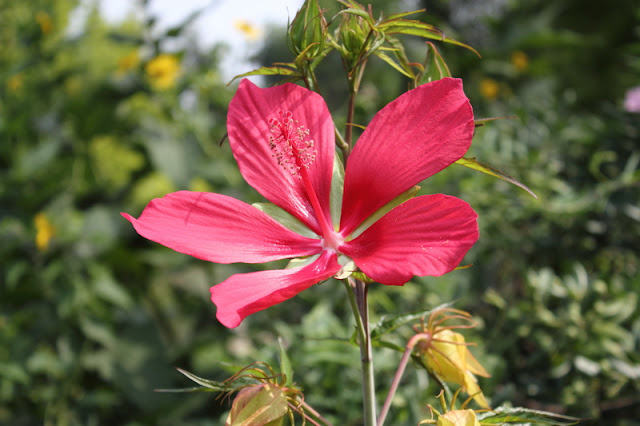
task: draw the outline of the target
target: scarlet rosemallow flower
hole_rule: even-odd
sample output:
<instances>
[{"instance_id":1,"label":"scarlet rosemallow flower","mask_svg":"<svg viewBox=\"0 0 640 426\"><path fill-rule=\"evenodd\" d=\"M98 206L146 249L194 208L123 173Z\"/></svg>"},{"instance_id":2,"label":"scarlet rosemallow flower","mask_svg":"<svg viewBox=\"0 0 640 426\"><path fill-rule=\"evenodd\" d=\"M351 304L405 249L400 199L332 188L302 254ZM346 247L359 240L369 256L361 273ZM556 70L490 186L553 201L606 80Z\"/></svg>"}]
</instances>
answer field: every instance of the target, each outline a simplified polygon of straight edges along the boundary
<instances>
[{"instance_id":1,"label":"scarlet rosemallow flower","mask_svg":"<svg viewBox=\"0 0 640 426\"><path fill-rule=\"evenodd\" d=\"M420 86L402 95L378 112L362 134L349 157L344 176L335 153L335 128L326 104L319 94L290 83L264 90L243 79L229 107L227 125L231 149L245 180L274 205L256 207L221 194L181 191L151 201L138 219L123 213L140 235L180 252L215 263L261 263L275 260L301 258L286 269L236 274L211 288L212 301L217 307L217 319L228 328L237 327L246 316L293 297L298 293L347 269L352 263L372 280L389 285L402 285L415 276L438 276L453 270L478 238L477 215L467 203L457 198L442 194L408 197L415 185L461 158L470 145L474 129L472 109L458 79L447 78Z\"/></svg>"}]
</instances>

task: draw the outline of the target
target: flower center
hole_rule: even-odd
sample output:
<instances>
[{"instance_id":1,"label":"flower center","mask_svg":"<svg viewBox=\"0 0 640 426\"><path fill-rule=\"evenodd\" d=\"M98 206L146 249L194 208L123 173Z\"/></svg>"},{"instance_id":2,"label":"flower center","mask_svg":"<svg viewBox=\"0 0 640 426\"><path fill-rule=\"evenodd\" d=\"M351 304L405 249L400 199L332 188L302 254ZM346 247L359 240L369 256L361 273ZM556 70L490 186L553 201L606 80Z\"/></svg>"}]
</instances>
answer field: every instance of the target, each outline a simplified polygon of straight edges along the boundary
<instances>
[{"instance_id":1,"label":"flower center","mask_svg":"<svg viewBox=\"0 0 640 426\"><path fill-rule=\"evenodd\" d=\"M269 119L270 130L272 134L269 137L269 145L279 165L294 176L299 178L303 178L299 173L302 168L308 169L311 164L315 161L316 153L313 140L307 140L309 134L309 130L297 122L290 111L278 111L278 118L274 117Z\"/></svg>"},{"instance_id":2,"label":"flower center","mask_svg":"<svg viewBox=\"0 0 640 426\"><path fill-rule=\"evenodd\" d=\"M326 215L319 200L309 175L309 169L315 160L317 152L314 147L314 141L308 138L310 132L304 125L300 125L291 112L281 110L276 117L270 118L268 122L270 126L269 146L279 165L293 176L301 179L321 229L323 240L323 248L337 251L338 246L344 242L342 238L333 228L331 218Z\"/></svg>"}]
</instances>

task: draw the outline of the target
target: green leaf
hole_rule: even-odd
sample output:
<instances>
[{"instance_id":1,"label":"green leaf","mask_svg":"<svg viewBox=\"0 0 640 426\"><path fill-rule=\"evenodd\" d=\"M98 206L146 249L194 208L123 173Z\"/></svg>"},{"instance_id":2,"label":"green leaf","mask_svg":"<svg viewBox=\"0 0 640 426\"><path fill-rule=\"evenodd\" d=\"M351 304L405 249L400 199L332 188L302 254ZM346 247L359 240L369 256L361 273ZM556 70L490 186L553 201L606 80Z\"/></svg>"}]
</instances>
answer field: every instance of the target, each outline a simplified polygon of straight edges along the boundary
<instances>
[{"instance_id":1,"label":"green leaf","mask_svg":"<svg viewBox=\"0 0 640 426\"><path fill-rule=\"evenodd\" d=\"M560 426L565 425L570 425L578 423L580 419L548 412L518 407L508 408L500 407L488 412L478 414L478 419L482 425L497 424L526 423Z\"/></svg>"},{"instance_id":2,"label":"green leaf","mask_svg":"<svg viewBox=\"0 0 640 426\"><path fill-rule=\"evenodd\" d=\"M473 169L503 180L508 182L521 188L527 192L536 199L538 199L537 195L530 189L525 185L518 181L512 177L498 170L493 168L489 165L478 162L475 158L467 158L463 157L454 163L456 164Z\"/></svg>"},{"instance_id":3,"label":"green leaf","mask_svg":"<svg viewBox=\"0 0 640 426\"><path fill-rule=\"evenodd\" d=\"M387 63L391 66L396 70L407 77L412 78L414 78L414 76L406 71L397 63L390 57L383 52L379 50L375 52L376 53L374 54Z\"/></svg>"},{"instance_id":4,"label":"green leaf","mask_svg":"<svg viewBox=\"0 0 640 426\"><path fill-rule=\"evenodd\" d=\"M358 16L362 18L370 25L372 29L376 26L374 21L372 17L364 10L356 8L347 8L349 9L344 9L339 12L336 16L343 14L350 14Z\"/></svg>"},{"instance_id":5,"label":"green leaf","mask_svg":"<svg viewBox=\"0 0 640 426\"><path fill-rule=\"evenodd\" d=\"M293 371L291 363L283 344L282 338L279 337L278 340L279 351L280 361L280 372L285 375L286 380L285 382L285 386L290 387L293 385Z\"/></svg>"},{"instance_id":6,"label":"green leaf","mask_svg":"<svg viewBox=\"0 0 640 426\"><path fill-rule=\"evenodd\" d=\"M435 308L428 310L407 314L386 315L381 318L378 323L377 323L371 327L371 340L379 340L379 338L383 335L390 332L407 323L416 321L423 317L426 317L434 311L440 309L451 306L448 302Z\"/></svg>"},{"instance_id":7,"label":"green leaf","mask_svg":"<svg viewBox=\"0 0 640 426\"><path fill-rule=\"evenodd\" d=\"M398 33L417 36L425 38L438 40L465 48L472 51L479 57L481 56L475 49L470 46L453 39L446 37L443 31L429 24L415 20L409 20L398 19L394 20L385 20L378 24L377 29L387 34L394 34Z\"/></svg>"},{"instance_id":8,"label":"green leaf","mask_svg":"<svg viewBox=\"0 0 640 426\"><path fill-rule=\"evenodd\" d=\"M199 377L183 369L177 368L177 370L191 380L203 387L217 391L224 392L229 390L230 386L228 383L223 382L219 382Z\"/></svg>"},{"instance_id":9,"label":"green leaf","mask_svg":"<svg viewBox=\"0 0 640 426\"><path fill-rule=\"evenodd\" d=\"M271 66L269 67L262 67L258 69L242 74L234 76L228 84L232 82L237 79L249 76L260 75L271 75L292 76L298 78L303 78L300 74L297 69L287 66L288 67L280 66Z\"/></svg>"}]
</instances>

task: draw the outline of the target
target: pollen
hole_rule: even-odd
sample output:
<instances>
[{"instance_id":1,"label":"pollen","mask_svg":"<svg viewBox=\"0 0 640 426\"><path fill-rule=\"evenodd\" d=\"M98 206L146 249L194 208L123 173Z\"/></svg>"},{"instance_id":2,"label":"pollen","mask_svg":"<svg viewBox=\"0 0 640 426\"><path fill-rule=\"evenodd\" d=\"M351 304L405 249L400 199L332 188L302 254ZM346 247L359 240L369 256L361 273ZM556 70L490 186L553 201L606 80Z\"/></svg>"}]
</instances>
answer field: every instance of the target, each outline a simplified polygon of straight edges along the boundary
<instances>
[{"instance_id":1,"label":"pollen","mask_svg":"<svg viewBox=\"0 0 640 426\"><path fill-rule=\"evenodd\" d=\"M301 178L300 173L302 168L308 169L315 160L317 152L314 147L314 141L309 138L309 131L304 125L300 125L298 121L294 119L293 114L289 111L279 111L276 117L269 118L269 122L271 135L269 135L269 145L274 157L278 164L294 176Z\"/></svg>"}]
</instances>

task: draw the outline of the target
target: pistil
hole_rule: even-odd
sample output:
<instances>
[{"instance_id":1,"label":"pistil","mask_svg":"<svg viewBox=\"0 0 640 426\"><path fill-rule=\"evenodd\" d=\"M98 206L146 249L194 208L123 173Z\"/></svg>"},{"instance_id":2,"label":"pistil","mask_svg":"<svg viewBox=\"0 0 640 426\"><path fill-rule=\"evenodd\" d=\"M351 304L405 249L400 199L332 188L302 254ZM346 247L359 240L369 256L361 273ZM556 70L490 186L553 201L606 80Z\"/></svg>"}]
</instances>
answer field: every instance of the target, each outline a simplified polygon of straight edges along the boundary
<instances>
[{"instance_id":1,"label":"pistil","mask_svg":"<svg viewBox=\"0 0 640 426\"><path fill-rule=\"evenodd\" d=\"M308 138L309 130L295 120L291 112L279 111L279 118L271 118L269 122L272 134L269 138L270 147L278 163L293 176L302 180L304 187L321 228L324 248L336 251L338 246L343 242L341 237L335 232L331 223L331 218L326 216L311 182L308 170L315 160L317 152L314 147L314 141Z\"/></svg>"}]
</instances>

